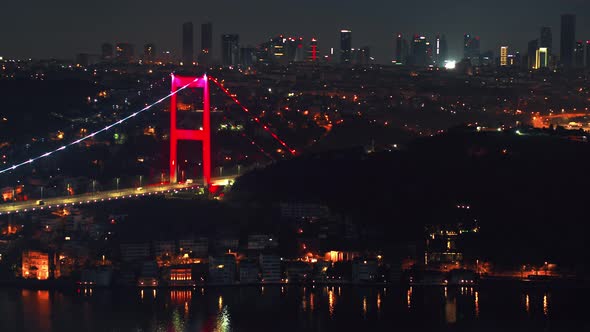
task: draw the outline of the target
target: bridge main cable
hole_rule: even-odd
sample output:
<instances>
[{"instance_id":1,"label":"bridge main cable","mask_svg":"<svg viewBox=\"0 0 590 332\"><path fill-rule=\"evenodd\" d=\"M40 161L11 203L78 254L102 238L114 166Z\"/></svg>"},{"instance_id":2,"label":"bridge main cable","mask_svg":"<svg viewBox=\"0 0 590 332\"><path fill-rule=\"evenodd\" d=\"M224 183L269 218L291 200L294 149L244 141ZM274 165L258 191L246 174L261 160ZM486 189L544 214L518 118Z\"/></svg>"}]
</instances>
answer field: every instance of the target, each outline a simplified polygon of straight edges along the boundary
<instances>
[{"instance_id":1,"label":"bridge main cable","mask_svg":"<svg viewBox=\"0 0 590 332\"><path fill-rule=\"evenodd\" d=\"M75 145L95 136L110 129L111 128L123 123L148 110L166 100L181 91L187 88L192 84L198 80L196 78L195 80L181 87L175 91L170 93L153 103L144 107L141 110L137 111L118 121L101 129L91 133L75 141L69 143L58 148L28 160L0 170L0 174L6 173L25 165L31 164L36 161L40 159L46 158L57 152L64 150L69 147Z\"/></svg>"}]
</instances>

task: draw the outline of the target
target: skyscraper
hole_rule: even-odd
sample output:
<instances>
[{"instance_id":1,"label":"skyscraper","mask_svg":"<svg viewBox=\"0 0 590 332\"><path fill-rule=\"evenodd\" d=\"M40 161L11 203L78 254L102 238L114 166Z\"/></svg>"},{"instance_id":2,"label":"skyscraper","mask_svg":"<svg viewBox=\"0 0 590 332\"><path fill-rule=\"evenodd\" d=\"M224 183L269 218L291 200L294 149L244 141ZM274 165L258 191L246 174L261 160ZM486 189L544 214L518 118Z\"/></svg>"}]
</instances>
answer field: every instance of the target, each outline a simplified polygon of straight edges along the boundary
<instances>
[{"instance_id":1,"label":"skyscraper","mask_svg":"<svg viewBox=\"0 0 590 332\"><path fill-rule=\"evenodd\" d=\"M589 40L587 41L586 42L586 62L585 64L586 68L590 68L590 40Z\"/></svg>"},{"instance_id":2,"label":"skyscraper","mask_svg":"<svg viewBox=\"0 0 590 332\"><path fill-rule=\"evenodd\" d=\"M206 65L210 64L212 56L212 39L213 41L212 32L212 23L208 22L201 25L201 50L200 55L199 62Z\"/></svg>"},{"instance_id":3,"label":"skyscraper","mask_svg":"<svg viewBox=\"0 0 590 332\"><path fill-rule=\"evenodd\" d=\"M113 59L114 51L113 45L109 43L103 43L101 46L101 59L104 60L111 60Z\"/></svg>"},{"instance_id":4,"label":"skyscraper","mask_svg":"<svg viewBox=\"0 0 590 332\"><path fill-rule=\"evenodd\" d=\"M317 61L319 58L319 56L318 43L316 38L312 38L310 43L308 51L307 60L313 62Z\"/></svg>"},{"instance_id":5,"label":"skyscraper","mask_svg":"<svg viewBox=\"0 0 590 332\"><path fill-rule=\"evenodd\" d=\"M347 64L351 62L351 47L352 49L351 35L352 31L344 29L340 31L340 59L342 64Z\"/></svg>"},{"instance_id":6,"label":"skyscraper","mask_svg":"<svg viewBox=\"0 0 590 332\"><path fill-rule=\"evenodd\" d=\"M235 34L223 34L221 38L222 46L222 65L227 66L237 65L239 60L240 51L239 46L239 35Z\"/></svg>"},{"instance_id":7,"label":"skyscraper","mask_svg":"<svg viewBox=\"0 0 590 332\"><path fill-rule=\"evenodd\" d=\"M576 16L572 14L565 14L561 16L561 28L560 55L561 63L567 68L571 68L574 64L574 50L576 46L575 43L576 21Z\"/></svg>"},{"instance_id":8,"label":"skyscraper","mask_svg":"<svg viewBox=\"0 0 590 332\"><path fill-rule=\"evenodd\" d=\"M575 67L579 68L583 68L584 66L584 43L581 41L576 41L576 46L574 51Z\"/></svg>"},{"instance_id":9,"label":"skyscraper","mask_svg":"<svg viewBox=\"0 0 590 332\"><path fill-rule=\"evenodd\" d=\"M412 54L410 64L417 66L428 66L432 64L432 49L430 43L425 36L421 36L416 34L414 37L412 45Z\"/></svg>"},{"instance_id":10,"label":"skyscraper","mask_svg":"<svg viewBox=\"0 0 590 332\"><path fill-rule=\"evenodd\" d=\"M156 48L154 44L150 43L144 45L144 61L148 63L151 63L155 61L156 59Z\"/></svg>"},{"instance_id":11,"label":"skyscraper","mask_svg":"<svg viewBox=\"0 0 590 332\"><path fill-rule=\"evenodd\" d=\"M549 56L550 55L552 54L553 47L553 43L552 32L551 27L541 27L539 43L539 47L546 48L548 49Z\"/></svg>"},{"instance_id":12,"label":"skyscraper","mask_svg":"<svg viewBox=\"0 0 590 332\"><path fill-rule=\"evenodd\" d=\"M447 37L443 34L441 37L440 42L440 47L439 66L443 67L445 63L445 62L449 60L448 55L448 46L446 38Z\"/></svg>"},{"instance_id":13,"label":"skyscraper","mask_svg":"<svg viewBox=\"0 0 590 332\"><path fill-rule=\"evenodd\" d=\"M508 64L508 46L501 46L500 53L500 66L507 66Z\"/></svg>"},{"instance_id":14,"label":"skyscraper","mask_svg":"<svg viewBox=\"0 0 590 332\"><path fill-rule=\"evenodd\" d=\"M405 62L405 59L402 58L403 50L403 37L401 33L399 33L396 38L396 42L395 55L394 59L397 64L401 64Z\"/></svg>"},{"instance_id":15,"label":"skyscraper","mask_svg":"<svg viewBox=\"0 0 590 332\"><path fill-rule=\"evenodd\" d=\"M194 58L193 29L193 25L192 22L185 22L182 27L182 61L185 66L188 66L192 65Z\"/></svg>"},{"instance_id":16,"label":"skyscraper","mask_svg":"<svg viewBox=\"0 0 590 332\"><path fill-rule=\"evenodd\" d=\"M433 59L435 63L435 65L439 65L441 61L440 57L441 49L441 38L440 34L436 34L435 39L434 48L434 52Z\"/></svg>"},{"instance_id":17,"label":"skyscraper","mask_svg":"<svg viewBox=\"0 0 590 332\"><path fill-rule=\"evenodd\" d=\"M549 48L544 47L540 47L536 52L536 54L535 69L539 69L548 67L549 58L548 49Z\"/></svg>"},{"instance_id":18,"label":"skyscraper","mask_svg":"<svg viewBox=\"0 0 590 332\"><path fill-rule=\"evenodd\" d=\"M480 65L480 37L473 37L468 33L464 35L464 59L470 60L473 65Z\"/></svg>"}]
</instances>

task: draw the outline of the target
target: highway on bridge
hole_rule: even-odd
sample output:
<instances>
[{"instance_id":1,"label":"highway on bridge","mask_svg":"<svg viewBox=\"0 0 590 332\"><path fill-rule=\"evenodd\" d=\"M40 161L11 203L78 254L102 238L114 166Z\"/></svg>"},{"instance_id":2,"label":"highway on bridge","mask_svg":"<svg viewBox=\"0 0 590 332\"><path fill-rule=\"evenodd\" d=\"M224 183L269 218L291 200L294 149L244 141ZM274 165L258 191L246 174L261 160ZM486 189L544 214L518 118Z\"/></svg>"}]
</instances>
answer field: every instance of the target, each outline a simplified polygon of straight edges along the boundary
<instances>
[{"instance_id":1,"label":"highway on bridge","mask_svg":"<svg viewBox=\"0 0 590 332\"><path fill-rule=\"evenodd\" d=\"M200 188L200 185L192 183L178 183L176 184L168 184L153 186L106 191L61 197L44 198L41 206L37 200L20 201L12 203L0 204L0 216L13 214L33 212L80 205L130 198L161 195L174 192ZM230 181L234 181L237 176L228 176L224 177L219 177L211 179L213 185L227 185Z\"/></svg>"}]
</instances>

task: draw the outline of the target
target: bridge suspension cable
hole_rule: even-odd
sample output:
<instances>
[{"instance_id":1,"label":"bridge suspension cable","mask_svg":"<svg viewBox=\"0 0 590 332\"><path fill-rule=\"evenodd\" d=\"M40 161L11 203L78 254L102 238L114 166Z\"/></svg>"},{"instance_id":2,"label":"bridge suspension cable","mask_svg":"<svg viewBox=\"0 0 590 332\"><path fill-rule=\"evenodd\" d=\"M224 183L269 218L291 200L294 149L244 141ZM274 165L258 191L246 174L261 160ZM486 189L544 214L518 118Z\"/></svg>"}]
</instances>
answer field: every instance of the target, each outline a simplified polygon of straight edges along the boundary
<instances>
[{"instance_id":1,"label":"bridge suspension cable","mask_svg":"<svg viewBox=\"0 0 590 332\"><path fill-rule=\"evenodd\" d=\"M244 112L251 116L252 119L258 124L267 132L281 145L288 150L291 155L296 155L296 150L290 147L272 131L271 131L269 127L260 120L260 118L252 114L248 108L247 108L233 95L216 79L212 77L208 77L212 81L228 96L239 106L241 107Z\"/></svg>"},{"instance_id":2,"label":"bridge suspension cable","mask_svg":"<svg viewBox=\"0 0 590 332\"><path fill-rule=\"evenodd\" d=\"M151 104L146 106L140 110L133 113L123 118L118 121L99 130L93 132L75 141L69 143L58 148L37 156L28 160L0 170L0 174L6 173L13 170L25 165L31 164L36 161L40 159L46 158L60 151L64 150L69 147L75 145L95 136L112 128L127 121L159 104L174 95L187 88L199 79L195 79L195 80L181 87L175 91L168 94L155 102Z\"/></svg>"}]
</instances>

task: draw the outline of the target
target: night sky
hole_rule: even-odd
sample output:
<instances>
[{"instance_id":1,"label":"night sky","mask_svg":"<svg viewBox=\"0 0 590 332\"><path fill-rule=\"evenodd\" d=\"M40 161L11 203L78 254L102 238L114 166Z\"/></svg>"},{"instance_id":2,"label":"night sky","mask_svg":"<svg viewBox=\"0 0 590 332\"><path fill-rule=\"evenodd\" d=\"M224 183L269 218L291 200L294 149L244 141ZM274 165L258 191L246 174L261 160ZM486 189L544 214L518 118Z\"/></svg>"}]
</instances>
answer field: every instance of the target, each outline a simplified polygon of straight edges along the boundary
<instances>
[{"instance_id":1,"label":"night sky","mask_svg":"<svg viewBox=\"0 0 590 332\"><path fill-rule=\"evenodd\" d=\"M377 62L385 63L391 60L394 48L394 36L398 31L407 34L420 33L432 37L437 31L446 34L451 57L461 56L462 35L466 32L481 36L481 52L492 48L497 56L500 44L506 44L525 53L527 41L538 38L541 25L552 26L555 52L559 51L559 22L561 13L575 13L577 17L577 39L590 40L590 0L415 0L411 1L379 0L301 0L293 1L259 0L246 1L230 0L215 0L206 5L204 0L157 1L153 0L106 0L98 1L64 0L51 1L32 0L27 2L17 1L4 1L1 7L0 32L0 56L44 58L53 57L73 59L76 53L99 53L101 43L127 41L135 44L138 53L146 42L155 42L159 51L169 50L179 55L181 40L181 23L190 20L195 24L196 49L200 46L200 24L206 21L213 22L214 42L214 57L219 55L220 33L239 33L242 45L254 45L276 34L294 35L319 38L319 49L324 54L331 47L338 48L339 29L344 28L353 29L352 47L370 46Z\"/></svg>"}]
</instances>

